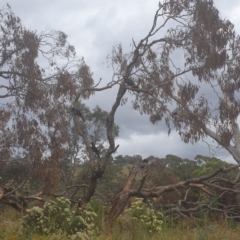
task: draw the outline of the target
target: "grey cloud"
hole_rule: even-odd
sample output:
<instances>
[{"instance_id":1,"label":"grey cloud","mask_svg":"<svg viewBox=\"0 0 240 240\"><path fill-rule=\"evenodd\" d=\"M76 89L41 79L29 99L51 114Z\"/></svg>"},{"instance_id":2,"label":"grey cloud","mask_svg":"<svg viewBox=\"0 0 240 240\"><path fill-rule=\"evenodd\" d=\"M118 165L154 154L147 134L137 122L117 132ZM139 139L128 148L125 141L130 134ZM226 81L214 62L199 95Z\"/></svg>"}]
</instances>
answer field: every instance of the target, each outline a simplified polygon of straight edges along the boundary
<instances>
[{"instance_id":1,"label":"grey cloud","mask_svg":"<svg viewBox=\"0 0 240 240\"><path fill-rule=\"evenodd\" d=\"M191 144L186 144L180 141L180 136L174 131L169 137L166 133L159 131L154 132L156 133L148 134L132 134L130 139L123 139L121 138L116 140L116 143L120 145L118 151L115 155L136 155L138 154L143 156L144 158L152 155L160 157L164 157L168 154L176 155L184 158L193 159L198 154L209 156L213 156L221 157L225 159L230 161L231 159L225 150L218 151L214 148L215 152L211 151L206 143L200 142L193 145Z\"/></svg>"}]
</instances>

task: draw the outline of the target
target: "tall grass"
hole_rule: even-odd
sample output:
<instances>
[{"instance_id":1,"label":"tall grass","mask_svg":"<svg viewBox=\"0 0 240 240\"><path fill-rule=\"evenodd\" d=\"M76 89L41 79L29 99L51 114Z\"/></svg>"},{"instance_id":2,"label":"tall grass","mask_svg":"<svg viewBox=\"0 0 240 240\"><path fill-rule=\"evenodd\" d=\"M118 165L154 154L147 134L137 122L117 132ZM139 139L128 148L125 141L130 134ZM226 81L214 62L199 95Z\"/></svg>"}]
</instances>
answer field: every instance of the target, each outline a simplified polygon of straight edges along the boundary
<instances>
[{"instance_id":1,"label":"tall grass","mask_svg":"<svg viewBox=\"0 0 240 240\"><path fill-rule=\"evenodd\" d=\"M240 227L238 223L231 221L213 221L205 216L200 219L194 219L182 220L177 223L169 225L167 223L163 223L161 232L151 234L140 224L130 219L120 218L110 227L105 226L104 220L107 210L100 201L94 200L92 206L98 215L96 224L100 230L99 234L91 239L96 240L153 240L203 240L231 240L240 239ZM14 210L6 207L0 214L0 239L7 240L64 240L68 239L67 235L59 231L51 235L41 235L29 232L25 235L20 220L22 216Z\"/></svg>"}]
</instances>

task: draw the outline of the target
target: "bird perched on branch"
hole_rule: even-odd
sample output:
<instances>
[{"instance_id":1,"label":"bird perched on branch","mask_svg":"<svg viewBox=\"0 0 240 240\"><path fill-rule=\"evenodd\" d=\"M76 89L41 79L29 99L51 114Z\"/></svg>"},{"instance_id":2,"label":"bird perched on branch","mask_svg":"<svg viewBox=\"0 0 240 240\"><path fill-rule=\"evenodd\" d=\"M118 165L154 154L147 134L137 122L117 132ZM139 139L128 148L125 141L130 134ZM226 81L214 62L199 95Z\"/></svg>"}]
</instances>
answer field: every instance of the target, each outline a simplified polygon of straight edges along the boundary
<instances>
[{"instance_id":1,"label":"bird perched on branch","mask_svg":"<svg viewBox=\"0 0 240 240\"><path fill-rule=\"evenodd\" d=\"M138 88L136 89L140 88L134 83L132 79L124 77L124 80L125 84L134 88Z\"/></svg>"},{"instance_id":2,"label":"bird perched on branch","mask_svg":"<svg viewBox=\"0 0 240 240\"><path fill-rule=\"evenodd\" d=\"M91 142L92 147L91 147L93 151L98 157L99 158L100 158L100 154L99 151L95 145L95 143L93 142Z\"/></svg>"},{"instance_id":3,"label":"bird perched on branch","mask_svg":"<svg viewBox=\"0 0 240 240\"><path fill-rule=\"evenodd\" d=\"M148 163L148 159L143 159L142 162L144 163Z\"/></svg>"},{"instance_id":4,"label":"bird perched on branch","mask_svg":"<svg viewBox=\"0 0 240 240\"><path fill-rule=\"evenodd\" d=\"M139 88L133 81L132 79L124 77L124 80L127 85L135 88Z\"/></svg>"},{"instance_id":5,"label":"bird perched on branch","mask_svg":"<svg viewBox=\"0 0 240 240\"><path fill-rule=\"evenodd\" d=\"M144 168L146 166L153 166L157 168L158 170L158 165L155 159L147 158L148 159L143 159L141 164L140 165L141 168Z\"/></svg>"},{"instance_id":6,"label":"bird perched on branch","mask_svg":"<svg viewBox=\"0 0 240 240\"><path fill-rule=\"evenodd\" d=\"M149 162L148 159L143 159L141 164L140 165L141 168L143 168L147 165L148 165Z\"/></svg>"},{"instance_id":7,"label":"bird perched on branch","mask_svg":"<svg viewBox=\"0 0 240 240\"><path fill-rule=\"evenodd\" d=\"M83 116L83 115L80 110L76 108L73 108L71 109L74 114L80 117L81 117L82 120L85 121L84 117Z\"/></svg>"}]
</instances>

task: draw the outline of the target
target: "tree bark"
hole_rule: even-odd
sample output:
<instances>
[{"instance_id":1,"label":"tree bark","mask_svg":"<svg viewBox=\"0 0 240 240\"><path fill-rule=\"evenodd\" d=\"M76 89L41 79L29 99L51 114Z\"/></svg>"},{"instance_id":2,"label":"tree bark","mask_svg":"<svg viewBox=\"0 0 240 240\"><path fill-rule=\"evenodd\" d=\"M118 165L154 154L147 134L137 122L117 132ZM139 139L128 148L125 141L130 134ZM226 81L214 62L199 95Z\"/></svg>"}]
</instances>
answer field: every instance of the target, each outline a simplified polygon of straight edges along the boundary
<instances>
[{"instance_id":1,"label":"tree bark","mask_svg":"<svg viewBox=\"0 0 240 240\"><path fill-rule=\"evenodd\" d=\"M135 178L139 170L140 162L140 160L138 160L134 165L130 173L123 189L120 193L118 193L114 200L111 208L105 220L105 223L106 221L107 225L111 225L122 212L123 212L126 205L128 201L131 197L132 196L131 191Z\"/></svg>"}]
</instances>

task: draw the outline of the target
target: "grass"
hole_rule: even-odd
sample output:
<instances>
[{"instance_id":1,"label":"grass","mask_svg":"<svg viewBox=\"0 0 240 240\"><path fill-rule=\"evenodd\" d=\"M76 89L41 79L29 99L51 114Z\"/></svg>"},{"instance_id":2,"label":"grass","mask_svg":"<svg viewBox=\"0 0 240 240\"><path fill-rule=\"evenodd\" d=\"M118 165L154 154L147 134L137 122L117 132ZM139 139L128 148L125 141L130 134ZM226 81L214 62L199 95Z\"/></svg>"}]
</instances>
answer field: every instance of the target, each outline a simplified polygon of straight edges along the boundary
<instances>
[{"instance_id":1,"label":"grass","mask_svg":"<svg viewBox=\"0 0 240 240\"><path fill-rule=\"evenodd\" d=\"M96 239L101 240L134 240L138 239L145 240L152 240L150 239L159 240L165 240L163 239L172 240L229 240L240 240L240 226L230 226L230 224L225 222L219 223L214 223L209 220L205 221L205 222L193 220L189 220L187 221L183 221L179 223L173 227L169 227L167 226L163 227L161 233L153 234L151 235L142 229L137 226L132 225L132 227L128 229L122 229L120 225L115 226L109 231L103 231L101 235Z\"/></svg>"},{"instance_id":2,"label":"grass","mask_svg":"<svg viewBox=\"0 0 240 240\"><path fill-rule=\"evenodd\" d=\"M134 240L138 239L145 240L165 240L163 239L172 240L231 240L240 240L240 227L238 223L222 221L214 222L209 219L197 219L183 220L173 226L164 225L161 232L156 234L151 234L137 224L129 221L127 222L119 220L110 228L105 228L103 218L98 220L99 228L102 229L99 235L92 240ZM0 240L29 240L27 239L35 240L61 240L68 239L66 235L58 232L53 235L47 236L38 235L33 233L26 235L23 232L20 221L21 216L22 215L11 209L7 208L0 212Z\"/></svg>"}]
</instances>

